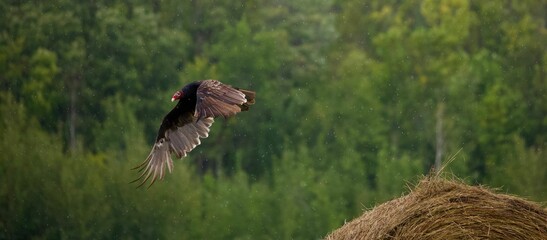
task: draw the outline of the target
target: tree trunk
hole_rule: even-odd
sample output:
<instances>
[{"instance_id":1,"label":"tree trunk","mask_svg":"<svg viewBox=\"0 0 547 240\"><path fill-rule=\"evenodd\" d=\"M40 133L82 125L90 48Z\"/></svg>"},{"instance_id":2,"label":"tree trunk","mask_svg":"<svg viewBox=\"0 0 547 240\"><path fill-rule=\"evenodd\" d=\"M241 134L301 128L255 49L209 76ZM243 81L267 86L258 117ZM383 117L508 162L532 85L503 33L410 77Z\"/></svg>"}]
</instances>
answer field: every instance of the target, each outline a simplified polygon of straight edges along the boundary
<instances>
[{"instance_id":1,"label":"tree trunk","mask_svg":"<svg viewBox=\"0 0 547 240\"><path fill-rule=\"evenodd\" d=\"M442 163L442 159L444 148L444 134L443 129L444 107L445 109L444 103L439 103L437 107L436 118L436 144L435 165L435 170L436 172L440 171Z\"/></svg>"},{"instance_id":2,"label":"tree trunk","mask_svg":"<svg viewBox=\"0 0 547 240\"><path fill-rule=\"evenodd\" d=\"M71 153L74 153L76 149L77 142L76 137L76 133L77 109L77 93L80 80L81 76L75 76L70 83L70 89L69 87L70 94L69 120L68 118L69 125L69 149Z\"/></svg>"}]
</instances>

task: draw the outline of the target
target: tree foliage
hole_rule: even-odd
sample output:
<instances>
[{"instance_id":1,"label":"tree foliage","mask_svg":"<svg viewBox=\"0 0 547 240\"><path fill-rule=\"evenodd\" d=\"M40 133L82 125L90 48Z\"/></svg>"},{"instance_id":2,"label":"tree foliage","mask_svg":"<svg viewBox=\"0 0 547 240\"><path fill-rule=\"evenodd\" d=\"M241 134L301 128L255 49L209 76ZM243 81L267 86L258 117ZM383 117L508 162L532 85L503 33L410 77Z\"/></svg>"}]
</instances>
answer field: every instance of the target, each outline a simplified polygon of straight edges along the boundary
<instances>
[{"instance_id":1,"label":"tree foliage","mask_svg":"<svg viewBox=\"0 0 547 240\"><path fill-rule=\"evenodd\" d=\"M0 239L59 238L129 239L138 238L211 239L300 239L319 238L368 207L401 194L405 186L432 169L436 156L454 161L445 169L475 184L486 184L544 202L547 197L546 139L547 135L547 31L545 27L546 4L541 0L513 1L426 0L398 1L362 0L238 1L3 1L0 5L0 180L5 183L0 188ZM168 102L172 93L190 81L216 78L228 84L257 91L257 102L250 111L226 120L216 120L210 136L184 160L177 162L173 174L147 191L136 190L129 183L137 174L128 170L145 159L163 116L173 105Z\"/></svg>"}]
</instances>

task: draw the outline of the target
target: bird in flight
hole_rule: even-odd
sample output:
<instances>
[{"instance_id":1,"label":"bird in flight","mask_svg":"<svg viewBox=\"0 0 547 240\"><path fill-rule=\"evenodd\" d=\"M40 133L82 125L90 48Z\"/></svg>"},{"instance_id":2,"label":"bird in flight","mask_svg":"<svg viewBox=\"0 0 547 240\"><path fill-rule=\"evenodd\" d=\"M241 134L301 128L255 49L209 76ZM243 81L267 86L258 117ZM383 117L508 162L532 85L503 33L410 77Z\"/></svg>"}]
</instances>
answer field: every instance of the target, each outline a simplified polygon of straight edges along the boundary
<instances>
[{"instance_id":1,"label":"bird in flight","mask_svg":"<svg viewBox=\"0 0 547 240\"><path fill-rule=\"evenodd\" d=\"M224 84L216 80L203 80L189 83L173 95L171 101L179 100L177 105L164 117L158 132L154 146L145 161L135 168L142 174L132 182L141 181L138 187L143 186L150 178L151 180L149 187L158 179L163 179L167 170L171 173L173 166L173 162L170 155L174 154L179 158L183 158L193 149L201 143L199 139L208 137L209 131L215 117L222 116L225 118L232 116L242 111L247 111L250 105L255 104L255 92L237 88Z\"/></svg>"}]
</instances>

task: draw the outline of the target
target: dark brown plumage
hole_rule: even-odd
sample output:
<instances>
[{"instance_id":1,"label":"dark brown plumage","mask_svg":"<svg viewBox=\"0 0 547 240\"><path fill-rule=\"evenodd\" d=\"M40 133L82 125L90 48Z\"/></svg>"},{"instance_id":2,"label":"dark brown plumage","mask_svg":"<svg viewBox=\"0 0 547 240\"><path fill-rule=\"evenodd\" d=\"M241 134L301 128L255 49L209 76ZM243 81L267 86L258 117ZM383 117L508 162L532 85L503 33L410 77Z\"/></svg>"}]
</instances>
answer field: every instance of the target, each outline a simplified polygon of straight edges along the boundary
<instances>
[{"instance_id":1,"label":"dark brown plumage","mask_svg":"<svg viewBox=\"0 0 547 240\"><path fill-rule=\"evenodd\" d=\"M194 82L187 85L173 95L172 101L179 100L176 106L165 116L159 129L155 143L151 152L145 161L133 169L138 169L141 174L134 182L141 180L139 187L151 179L150 187L158 178L162 180L165 175L165 167L171 173L173 166L173 162L171 158L171 154L175 154L178 158L184 157L194 148L201 143L199 138L206 138L208 134L215 117L222 116L226 118L234 115L242 111L247 111L250 105L254 104L255 100L255 92L232 87L224 84L216 80L205 80Z\"/></svg>"}]
</instances>

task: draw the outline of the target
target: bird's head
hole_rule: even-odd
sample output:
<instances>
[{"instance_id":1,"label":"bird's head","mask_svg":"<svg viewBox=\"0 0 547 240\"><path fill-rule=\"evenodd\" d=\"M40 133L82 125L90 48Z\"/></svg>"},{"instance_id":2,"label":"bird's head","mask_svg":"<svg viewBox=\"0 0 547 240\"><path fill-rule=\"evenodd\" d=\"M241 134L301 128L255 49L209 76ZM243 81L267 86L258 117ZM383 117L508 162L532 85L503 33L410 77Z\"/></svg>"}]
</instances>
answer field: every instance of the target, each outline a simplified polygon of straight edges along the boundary
<instances>
[{"instance_id":1,"label":"bird's head","mask_svg":"<svg viewBox=\"0 0 547 240\"><path fill-rule=\"evenodd\" d=\"M179 99L183 97L184 93L183 95L183 91L178 91L174 93L171 99L172 102Z\"/></svg>"}]
</instances>

